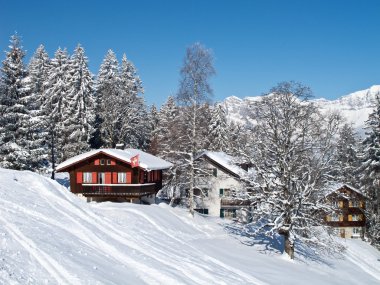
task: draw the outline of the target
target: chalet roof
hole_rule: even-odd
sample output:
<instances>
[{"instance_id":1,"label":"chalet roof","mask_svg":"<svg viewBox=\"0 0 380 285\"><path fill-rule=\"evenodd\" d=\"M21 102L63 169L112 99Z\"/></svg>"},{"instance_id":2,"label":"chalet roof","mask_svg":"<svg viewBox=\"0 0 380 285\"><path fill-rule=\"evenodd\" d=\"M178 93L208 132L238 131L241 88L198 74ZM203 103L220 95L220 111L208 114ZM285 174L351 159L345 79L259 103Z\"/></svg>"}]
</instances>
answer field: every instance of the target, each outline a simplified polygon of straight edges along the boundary
<instances>
[{"instance_id":1,"label":"chalet roof","mask_svg":"<svg viewBox=\"0 0 380 285\"><path fill-rule=\"evenodd\" d=\"M356 188L350 185L342 183L333 183L335 184L331 184L327 189L326 195L324 196L328 196L333 193L337 191L342 188L346 187L360 195L365 197L368 198L363 192Z\"/></svg>"},{"instance_id":2,"label":"chalet roof","mask_svg":"<svg viewBox=\"0 0 380 285\"><path fill-rule=\"evenodd\" d=\"M223 169L221 170L225 170L234 176L239 178L247 174L247 171L238 166L233 163L234 157L231 156L223 152L217 152L204 150L201 154L197 156L197 158L204 157L214 164L217 167Z\"/></svg>"},{"instance_id":3,"label":"chalet roof","mask_svg":"<svg viewBox=\"0 0 380 285\"><path fill-rule=\"evenodd\" d=\"M160 158L140 150L136 149L123 149L125 150L117 149L96 149L73 157L63 162L57 166L56 171L63 171L68 167L74 165L79 162L102 153L122 161L129 163L131 162L131 158L139 154L139 167L149 171L152 170L158 170L171 168L172 164Z\"/></svg>"}]
</instances>

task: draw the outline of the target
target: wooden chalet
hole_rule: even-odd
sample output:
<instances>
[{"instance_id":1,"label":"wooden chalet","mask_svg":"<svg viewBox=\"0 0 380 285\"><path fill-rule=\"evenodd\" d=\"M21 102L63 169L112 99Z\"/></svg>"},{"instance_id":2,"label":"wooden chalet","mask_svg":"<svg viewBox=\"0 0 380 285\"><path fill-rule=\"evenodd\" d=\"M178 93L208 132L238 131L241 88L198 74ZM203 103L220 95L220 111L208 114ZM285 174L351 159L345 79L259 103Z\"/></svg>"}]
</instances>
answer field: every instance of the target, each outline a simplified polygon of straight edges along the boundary
<instances>
[{"instance_id":1,"label":"wooden chalet","mask_svg":"<svg viewBox=\"0 0 380 285\"><path fill-rule=\"evenodd\" d=\"M337 229L340 237L345 238L358 238L364 236L366 220L364 212L367 198L358 190L353 187L346 185L339 185L327 195L327 199L331 204L337 208L336 212L331 215L327 215L325 219L327 224L332 227Z\"/></svg>"},{"instance_id":2,"label":"wooden chalet","mask_svg":"<svg viewBox=\"0 0 380 285\"><path fill-rule=\"evenodd\" d=\"M154 201L155 195L162 187L162 171L171 167L172 164L164 160L137 149L99 149L87 152L71 158L57 166L57 172L68 172L70 176L70 191L78 196L87 198L87 201L116 201L145 202L149 203Z\"/></svg>"}]
</instances>

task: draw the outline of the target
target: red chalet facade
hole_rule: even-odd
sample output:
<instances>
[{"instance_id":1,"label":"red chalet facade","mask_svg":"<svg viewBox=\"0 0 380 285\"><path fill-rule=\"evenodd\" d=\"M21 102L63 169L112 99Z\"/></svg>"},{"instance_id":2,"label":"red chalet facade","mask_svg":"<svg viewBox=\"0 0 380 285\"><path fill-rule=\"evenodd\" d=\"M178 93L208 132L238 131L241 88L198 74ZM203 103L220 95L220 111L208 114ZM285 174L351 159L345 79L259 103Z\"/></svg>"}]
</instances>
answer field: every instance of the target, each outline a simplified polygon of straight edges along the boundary
<instances>
[{"instance_id":1,"label":"red chalet facade","mask_svg":"<svg viewBox=\"0 0 380 285\"><path fill-rule=\"evenodd\" d=\"M86 197L88 201L118 201L141 202L139 201L153 202L156 194L162 187L162 170L170 168L172 164L164 160L137 149L101 149L90 151L71 158L57 166L57 172L68 172L70 176L70 191L75 194L81 197Z\"/></svg>"}]
</instances>

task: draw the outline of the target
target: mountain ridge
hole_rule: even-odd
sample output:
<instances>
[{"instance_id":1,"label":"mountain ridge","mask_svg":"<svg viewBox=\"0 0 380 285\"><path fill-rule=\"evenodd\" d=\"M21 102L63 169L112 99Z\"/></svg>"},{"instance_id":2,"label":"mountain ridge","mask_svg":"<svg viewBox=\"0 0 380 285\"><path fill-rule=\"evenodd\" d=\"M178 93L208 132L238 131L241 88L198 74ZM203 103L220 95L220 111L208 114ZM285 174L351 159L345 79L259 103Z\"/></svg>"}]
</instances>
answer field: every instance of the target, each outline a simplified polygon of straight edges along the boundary
<instances>
[{"instance_id":1,"label":"mountain ridge","mask_svg":"<svg viewBox=\"0 0 380 285\"><path fill-rule=\"evenodd\" d=\"M359 135L364 135L365 122L368 118L368 116L374 108L376 96L380 96L380 85L374 85L367 89L361 90L342 96L337 99L331 100L323 98L319 98L308 100L313 103L324 113L335 111L340 111L344 118L355 128ZM264 96L249 96L244 98L240 98L235 96L229 96L222 103L225 108L226 107L228 120L240 124L247 124L251 121L248 115L249 111L249 105L260 100Z\"/></svg>"}]
</instances>

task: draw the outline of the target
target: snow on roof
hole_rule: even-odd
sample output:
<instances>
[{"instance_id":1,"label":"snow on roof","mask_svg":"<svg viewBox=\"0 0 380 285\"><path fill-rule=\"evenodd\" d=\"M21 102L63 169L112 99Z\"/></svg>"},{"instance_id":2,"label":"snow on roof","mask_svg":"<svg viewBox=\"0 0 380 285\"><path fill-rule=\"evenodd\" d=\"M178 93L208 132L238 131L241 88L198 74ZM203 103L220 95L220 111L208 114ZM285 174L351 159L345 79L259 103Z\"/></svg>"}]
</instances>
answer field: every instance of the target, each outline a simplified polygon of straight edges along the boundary
<instances>
[{"instance_id":1,"label":"snow on roof","mask_svg":"<svg viewBox=\"0 0 380 285\"><path fill-rule=\"evenodd\" d=\"M327 196L340 189L344 187L346 187L359 194L363 196L368 198L365 194L358 189L350 185L343 183L341 183L337 182L339 183L334 183L329 185L326 190L327 190L325 196Z\"/></svg>"},{"instance_id":2,"label":"snow on roof","mask_svg":"<svg viewBox=\"0 0 380 285\"><path fill-rule=\"evenodd\" d=\"M158 170L171 168L172 164L162 159L140 150L136 149L123 149L125 150L117 149L96 149L73 157L63 162L57 166L56 170L60 171L70 166L88 158L98 154L103 153L116 158L122 161L129 163L131 162L131 158L139 154L139 167L148 170L148 171L153 170Z\"/></svg>"},{"instance_id":3,"label":"snow on roof","mask_svg":"<svg viewBox=\"0 0 380 285\"><path fill-rule=\"evenodd\" d=\"M241 177L248 173L245 170L238 166L233 163L234 157L231 156L223 152L205 151L203 151L198 157L206 156L213 161L221 166L239 177Z\"/></svg>"}]
</instances>

